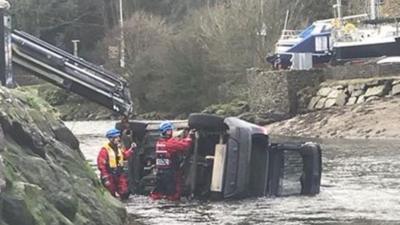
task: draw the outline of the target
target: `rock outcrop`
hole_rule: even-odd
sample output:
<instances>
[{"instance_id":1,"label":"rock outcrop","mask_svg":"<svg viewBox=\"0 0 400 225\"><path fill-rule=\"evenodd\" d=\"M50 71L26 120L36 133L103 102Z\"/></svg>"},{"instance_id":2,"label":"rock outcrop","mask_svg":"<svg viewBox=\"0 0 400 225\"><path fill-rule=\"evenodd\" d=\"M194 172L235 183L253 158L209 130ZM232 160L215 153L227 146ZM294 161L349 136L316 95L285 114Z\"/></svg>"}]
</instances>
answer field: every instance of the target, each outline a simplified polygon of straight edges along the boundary
<instances>
[{"instance_id":1,"label":"rock outcrop","mask_svg":"<svg viewBox=\"0 0 400 225\"><path fill-rule=\"evenodd\" d=\"M339 106L359 104L361 103L378 99L382 97L400 95L400 77L383 77L381 78L359 79L335 81L328 81L321 83L320 88L315 96L312 97L308 105L308 110L312 111L317 109L328 108L335 106Z\"/></svg>"},{"instance_id":2,"label":"rock outcrop","mask_svg":"<svg viewBox=\"0 0 400 225\"><path fill-rule=\"evenodd\" d=\"M61 121L54 117L50 106L31 95L15 90L9 90L0 87L0 204L0 225L69 225L78 224L109 225L124 224L126 219L126 210L119 202L111 197L102 187L94 173L86 162L79 149L79 142L65 126Z\"/></svg>"}]
</instances>

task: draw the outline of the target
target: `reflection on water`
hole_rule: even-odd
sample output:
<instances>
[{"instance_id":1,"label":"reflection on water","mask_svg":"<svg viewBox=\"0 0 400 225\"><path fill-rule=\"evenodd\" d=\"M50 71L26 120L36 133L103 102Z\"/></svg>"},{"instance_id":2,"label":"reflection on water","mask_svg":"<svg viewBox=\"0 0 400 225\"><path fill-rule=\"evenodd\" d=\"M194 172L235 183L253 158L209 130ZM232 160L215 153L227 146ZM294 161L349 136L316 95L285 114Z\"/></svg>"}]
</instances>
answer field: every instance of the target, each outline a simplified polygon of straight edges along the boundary
<instances>
[{"instance_id":1,"label":"reflection on water","mask_svg":"<svg viewBox=\"0 0 400 225\"><path fill-rule=\"evenodd\" d=\"M134 214L137 221L144 224L277 224L288 225L311 224L327 224L331 225L342 224L400 224L400 141L335 140L320 140L323 150L323 171L321 193L314 197L295 196L279 198L256 198L237 201L211 202L188 201L184 200L180 203L162 202L154 202L143 196L132 196L127 204L128 212ZM88 159L95 159L100 146L105 140L102 135L108 127L102 131L102 123L96 130L97 122L92 122L89 126L78 127L76 123L73 131L80 130L78 137L81 142L81 148ZM87 127L98 133L86 133Z\"/></svg>"}]
</instances>

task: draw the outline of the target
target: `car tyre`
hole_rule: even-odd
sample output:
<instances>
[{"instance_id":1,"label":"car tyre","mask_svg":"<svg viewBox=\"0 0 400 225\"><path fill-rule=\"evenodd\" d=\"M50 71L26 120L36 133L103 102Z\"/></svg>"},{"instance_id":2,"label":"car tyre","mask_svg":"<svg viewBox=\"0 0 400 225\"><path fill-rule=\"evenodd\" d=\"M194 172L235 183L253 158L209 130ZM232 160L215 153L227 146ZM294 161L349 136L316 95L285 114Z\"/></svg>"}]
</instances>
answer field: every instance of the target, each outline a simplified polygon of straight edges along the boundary
<instances>
[{"instance_id":1,"label":"car tyre","mask_svg":"<svg viewBox=\"0 0 400 225\"><path fill-rule=\"evenodd\" d=\"M226 125L224 123L224 118L216 115L200 113L192 113L194 114L190 114L188 121L189 128L193 129L204 130L217 131L221 131L226 129Z\"/></svg>"},{"instance_id":2,"label":"car tyre","mask_svg":"<svg viewBox=\"0 0 400 225\"><path fill-rule=\"evenodd\" d=\"M305 143L302 147L300 152L303 158L304 167L303 169L303 173L301 177L301 184L302 188L301 195L314 195L320 193L320 187L322 168L321 153L321 149L319 145L315 143Z\"/></svg>"}]
</instances>

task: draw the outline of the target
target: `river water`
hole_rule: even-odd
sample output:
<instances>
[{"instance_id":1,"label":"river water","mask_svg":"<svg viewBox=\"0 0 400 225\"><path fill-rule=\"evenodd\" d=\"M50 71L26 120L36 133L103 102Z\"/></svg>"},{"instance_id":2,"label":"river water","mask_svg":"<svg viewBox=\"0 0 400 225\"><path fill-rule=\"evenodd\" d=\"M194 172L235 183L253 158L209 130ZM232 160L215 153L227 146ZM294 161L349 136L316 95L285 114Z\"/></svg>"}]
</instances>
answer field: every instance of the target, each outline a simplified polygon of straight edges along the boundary
<instances>
[{"instance_id":1,"label":"river water","mask_svg":"<svg viewBox=\"0 0 400 225\"><path fill-rule=\"evenodd\" d=\"M184 200L178 204L164 201L154 202L143 196L132 196L126 204L128 212L133 215L135 221L141 224L158 224L162 225L185 224L268 224L291 225L314 224L334 225L343 224L366 224L389 225L400 224L400 141L392 140L388 141L380 140L318 140L323 149L323 169L321 193L313 197L296 196L275 198L254 198L241 200L218 202L204 202ZM104 133L114 125L114 121L97 121L95 122L72 122L66 123L80 141L82 151L88 160L94 165L97 154L101 145L105 142Z\"/></svg>"}]
</instances>

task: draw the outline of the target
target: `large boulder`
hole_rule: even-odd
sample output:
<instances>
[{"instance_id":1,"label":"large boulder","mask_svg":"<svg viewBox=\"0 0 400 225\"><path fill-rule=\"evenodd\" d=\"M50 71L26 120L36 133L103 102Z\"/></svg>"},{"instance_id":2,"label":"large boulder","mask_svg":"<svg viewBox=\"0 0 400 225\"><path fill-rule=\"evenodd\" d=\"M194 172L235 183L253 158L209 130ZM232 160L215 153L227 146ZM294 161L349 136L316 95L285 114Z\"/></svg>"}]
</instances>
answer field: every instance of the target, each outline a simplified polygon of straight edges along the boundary
<instances>
[{"instance_id":1,"label":"large boulder","mask_svg":"<svg viewBox=\"0 0 400 225\"><path fill-rule=\"evenodd\" d=\"M377 85L379 86L375 86L368 88L365 94L366 97L377 96L383 96L387 94L389 89L387 85Z\"/></svg>"},{"instance_id":2,"label":"large boulder","mask_svg":"<svg viewBox=\"0 0 400 225\"><path fill-rule=\"evenodd\" d=\"M314 109L321 98L321 96L316 96L311 99L307 108L308 110L312 110Z\"/></svg>"},{"instance_id":3,"label":"large boulder","mask_svg":"<svg viewBox=\"0 0 400 225\"><path fill-rule=\"evenodd\" d=\"M392 93L391 91L392 95L396 95L400 94L400 84L397 84L392 87Z\"/></svg>"},{"instance_id":4,"label":"large boulder","mask_svg":"<svg viewBox=\"0 0 400 225\"><path fill-rule=\"evenodd\" d=\"M79 142L58 118L49 105L43 105L40 99L36 99L33 95L15 90L11 91L0 87L0 225L28 225L32 224L71 225L91 224L108 225L121 225L126 223L127 214L124 206L108 194L103 188L97 177L85 160L79 148ZM3 166L1 158L6 162Z\"/></svg>"},{"instance_id":5,"label":"large boulder","mask_svg":"<svg viewBox=\"0 0 400 225\"><path fill-rule=\"evenodd\" d=\"M357 97L352 97L354 96L350 97L347 103L345 104L348 105L352 105L356 104L357 100Z\"/></svg>"},{"instance_id":6,"label":"large boulder","mask_svg":"<svg viewBox=\"0 0 400 225\"><path fill-rule=\"evenodd\" d=\"M4 221L9 224L22 225L36 225L35 220L33 215L31 211L29 210L25 200L23 198L19 198L14 196L5 195L3 198L3 211Z\"/></svg>"},{"instance_id":7,"label":"large boulder","mask_svg":"<svg viewBox=\"0 0 400 225\"><path fill-rule=\"evenodd\" d=\"M317 109L321 109L325 107L325 103L327 100L327 98L320 98L315 107Z\"/></svg>"},{"instance_id":8,"label":"large boulder","mask_svg":"<svg viewBox=\"0 0 400 225\"><path fill-rule=\"evenodd\" d=\"M322 87L317 93L318 96L327 97L330 93L332 90L332 88L328 87Z\"/></svg>"}]
</instances>

